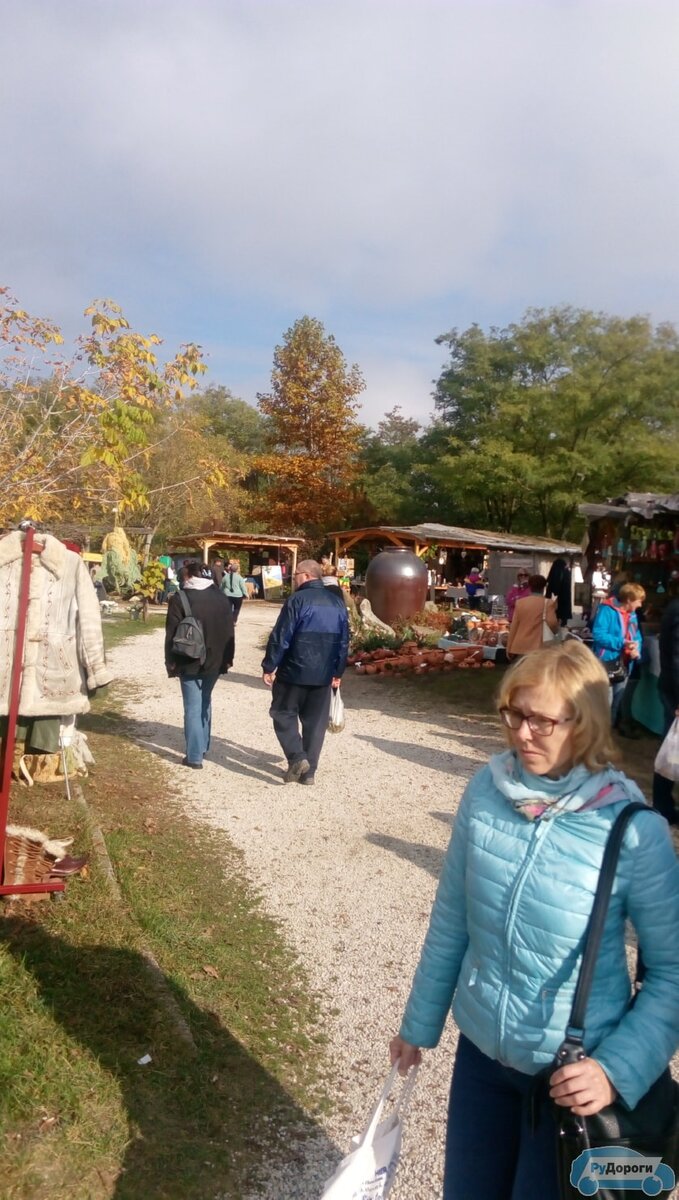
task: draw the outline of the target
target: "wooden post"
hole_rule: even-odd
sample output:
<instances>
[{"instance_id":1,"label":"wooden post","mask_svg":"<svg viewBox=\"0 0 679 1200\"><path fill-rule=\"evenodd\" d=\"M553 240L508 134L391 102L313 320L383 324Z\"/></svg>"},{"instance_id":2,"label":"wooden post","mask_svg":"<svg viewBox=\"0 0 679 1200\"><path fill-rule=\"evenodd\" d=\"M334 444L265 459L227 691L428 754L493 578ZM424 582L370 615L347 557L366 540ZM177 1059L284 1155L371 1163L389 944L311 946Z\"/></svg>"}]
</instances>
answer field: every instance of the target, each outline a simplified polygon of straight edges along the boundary
<instances>
[{"instance_id":1,"label":"wooden post","mask_svg":"<svg viewBox=\"0 0 679 1200\"><path fill-rule=\"evenodd\" d=\"M154 531L152 530L147 530L145 536L142 560L142 568L145 569L148 565L152 540Z\"/></svg>"}]
</instances>

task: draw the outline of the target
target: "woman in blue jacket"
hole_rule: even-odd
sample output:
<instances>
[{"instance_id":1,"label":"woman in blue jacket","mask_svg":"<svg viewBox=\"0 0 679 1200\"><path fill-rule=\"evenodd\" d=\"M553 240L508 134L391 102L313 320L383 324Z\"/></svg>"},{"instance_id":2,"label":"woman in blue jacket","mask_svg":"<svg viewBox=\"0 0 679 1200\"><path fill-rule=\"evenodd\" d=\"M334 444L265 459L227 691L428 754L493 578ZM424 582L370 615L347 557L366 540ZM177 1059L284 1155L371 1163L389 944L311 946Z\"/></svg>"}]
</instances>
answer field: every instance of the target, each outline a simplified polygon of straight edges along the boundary
<instances>
[{"instance_id":1,"label":"woman in blue jacket","mask_svg":"<svg viewBox=\"0 0 679 1200\"><path fill-rule=\"evenodd\" d=\"M491 758L470 782L461 801L422 952L399 1035L389 1045L403 1075L421 1058L420 1048L437 1045L450 1008L460 1032L449 1105L443 1200L558 1200L554 1121L546 1110L536 1125L528 1119L536 1075L552 1063L568 1022L585 933L607 836L621 808L641 796L635 784L612 766L607 676L589 649L572 640L530 653L506 672L497 705L510 749ZM665 821L652 811L636 814L625 834L585 1021L587 1058L554 1071L549 1080L551 1099L579 1115L593 1115L618 1096L633 1107L665 1068L679 1041L679 866ZM632 1008L625 950L626 918L635 926L646 965L644 984Z\"/></svg>"},{"instance_id":2,"label":"woman in blue jacket","mask_svg":"<svg viewBox=\"0 0 679 1200\"><path fill-rule=\"evenodd\" d=\"M601 602L597 608L592 627L593 651L603 664L609 679L609 695L611 710L611 723L615 726L630 670L634 662L639 661L641 654L642 640L637 614L645 599L645 591L641 585L634 583L626 583L621 586L617 595ZM618 668L619 679L610 678L614 668Z\"/></svg>"}]
</instances>

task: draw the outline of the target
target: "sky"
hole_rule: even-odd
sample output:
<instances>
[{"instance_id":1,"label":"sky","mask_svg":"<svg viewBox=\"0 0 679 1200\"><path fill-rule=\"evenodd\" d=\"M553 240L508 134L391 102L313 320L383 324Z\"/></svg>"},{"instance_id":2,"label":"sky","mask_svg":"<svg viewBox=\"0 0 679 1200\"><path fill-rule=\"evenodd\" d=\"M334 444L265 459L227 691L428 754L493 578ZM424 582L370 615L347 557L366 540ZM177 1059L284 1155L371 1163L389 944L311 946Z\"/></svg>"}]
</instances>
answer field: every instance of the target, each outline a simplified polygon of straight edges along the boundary
<instances>
[{"instance_id":1,"label":"sky","mask_svg":"<svg viewBox=\"0 0 679 1200\"><path fill-rule=\"evenodd\" d=\"M159 334L168 353L185 341L199 342L207 355L207 383L222 384L250 403L269 388L273 349L303 314L318 318L366 379L361 418L373 427L394 406L424 422L433 412L432 388L447 359L437 335L476 323L486 327L520 320L527 308L567 303L623 315L641 312L679 324L679 86L679 4L654 0L359 0L1 0L0 87L0 280L30 313L56 320L69 339L88 328L82 311L95 297L115 298L136 331Z\"/></svg>"}]
</instances>

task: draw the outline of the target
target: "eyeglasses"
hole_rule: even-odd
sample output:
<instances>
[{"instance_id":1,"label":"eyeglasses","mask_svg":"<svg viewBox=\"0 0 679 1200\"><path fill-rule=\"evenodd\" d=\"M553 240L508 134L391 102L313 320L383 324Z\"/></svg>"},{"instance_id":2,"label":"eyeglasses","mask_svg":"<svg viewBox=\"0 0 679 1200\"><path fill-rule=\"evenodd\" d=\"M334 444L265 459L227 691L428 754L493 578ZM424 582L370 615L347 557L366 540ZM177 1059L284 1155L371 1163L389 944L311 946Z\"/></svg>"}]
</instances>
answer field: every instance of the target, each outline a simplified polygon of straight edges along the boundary
<instances>
[{"instance_id":1,"label":"eyeglasses","mask_svg":"<svg viewBox=\"0 0 679 1200\"><path fill-rule=\"evenodd\" d=\"M499 710L500 716L505 726L514 731L518 731L525 721L532 733L547 737L552 735L556 726L571 722L575 719L574 717L555 719L537 714L526 714L517 709L507 706Z\"/></svg>"}]
</instances>

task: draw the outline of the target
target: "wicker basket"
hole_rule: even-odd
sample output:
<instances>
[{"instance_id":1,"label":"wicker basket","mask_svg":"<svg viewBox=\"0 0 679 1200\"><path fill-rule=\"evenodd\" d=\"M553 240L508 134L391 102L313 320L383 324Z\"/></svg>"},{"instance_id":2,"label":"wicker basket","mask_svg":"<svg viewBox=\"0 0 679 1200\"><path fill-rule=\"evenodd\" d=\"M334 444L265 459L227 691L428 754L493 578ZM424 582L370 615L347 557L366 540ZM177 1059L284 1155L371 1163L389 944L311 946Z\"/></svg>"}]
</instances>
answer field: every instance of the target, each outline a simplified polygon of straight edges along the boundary
<instances>
[{"instance_id":1,"label":"wicker basket","mask_svg":"<svg viewBox=\"0 0 679 1200\"><path fill-rule=\"evenodd\" d=\"M55 858L45 852L44 839L33 838L23 831L12 832L12 827L8 825L5 845L4 864L4 884L31 884L42 883L50 877ZM50 893L43 894L8 896L4 898L40 899Z\"/></svg>"}]
</instances>

